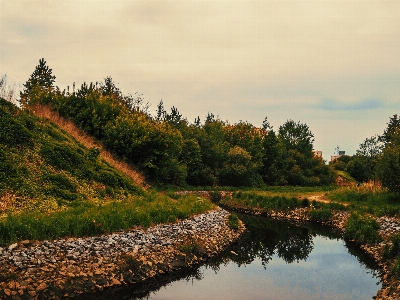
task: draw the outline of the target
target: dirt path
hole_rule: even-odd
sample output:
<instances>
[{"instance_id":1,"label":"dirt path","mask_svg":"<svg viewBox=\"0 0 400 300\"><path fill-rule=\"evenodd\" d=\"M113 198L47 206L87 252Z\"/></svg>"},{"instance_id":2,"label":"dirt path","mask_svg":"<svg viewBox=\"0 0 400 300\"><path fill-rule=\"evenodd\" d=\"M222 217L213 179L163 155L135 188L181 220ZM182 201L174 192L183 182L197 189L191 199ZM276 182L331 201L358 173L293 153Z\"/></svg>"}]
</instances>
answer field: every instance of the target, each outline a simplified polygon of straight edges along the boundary
<instances>
[{"instance_id":1,"label":"dirt path","mask_svg":"<svg viewBox=\"0 0 400 300\"><path fill-rule=\"evenodd\" d=\"M332 202L332 203L336 203L344 205L345 207L349 205L348 203L334 202L330 200L325 197L325 194L316 194L311 196L305 197L303 198L308 198L310 202L315 200L315 201L323 203L328 204Z\"/></svg>"}]
</instances>

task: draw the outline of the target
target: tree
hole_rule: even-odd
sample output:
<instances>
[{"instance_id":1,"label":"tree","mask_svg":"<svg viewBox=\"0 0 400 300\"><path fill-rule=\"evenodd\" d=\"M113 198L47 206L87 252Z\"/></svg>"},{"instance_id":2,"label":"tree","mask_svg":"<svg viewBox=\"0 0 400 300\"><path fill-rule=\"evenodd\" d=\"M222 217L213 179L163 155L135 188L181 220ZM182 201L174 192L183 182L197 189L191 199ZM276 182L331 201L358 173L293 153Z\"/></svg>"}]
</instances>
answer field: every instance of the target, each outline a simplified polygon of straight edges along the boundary
<instances>
[{"instance_id":1,"label":"tree","mask_svg":"<svg viewBox=\"0 0 400 300\"><path fill-rule=\"evenodd\" d=\"M384 133L379 139L384 143L384 147L377 165L377 170L378 176L382 184L382 186L387 188L391 191L400 194L400 126L400 118L399 120L396 114L390 120L387 127L384 132Z\"/></svg>"},{"instance_id":2,"label":"tree","mask_svg":"<svg viewBox=\"0 0 400 300\"><path fill-rule=\"evenodd\" d=\"M379 140L384 143L385 147L388 144L393 143L393 138L400 133L400 117L399 119L396 113L393 117L391 117L387 127L384 131L383 135L379 137Z\"/></svg>"},{"instance_id":3,"label":"tree","mask_svg":"<svg viewBox=\"0 0 400 300\"><path fill-rule=\"evenodd\" d=\"M226 161L221 171L220 180L222 184L234 186L245 186L254 185L257 181L257 166L252 161L252 157L247 151L242 148L238 146L232 147L227 154Z\"/></svg>"},{"instance_id":4,"label":"tree","mask_svg":"<svg viewBox=\"0 0 400 300\"><path fill-rule=\"evenodd\" d=\"M166 112L164 108L163 102L161 99L157 106L156 119L156 120L160 122L164 121L167 113Z\"/></svg>"},{"instance_id":5,"label":"tree","mask_svg":"<svg viewBox=\"0 0 400 300\"><path fill-rule=\"evenodd\" d=\"M283 142L287 150L294 150L298 151L303 154L311 157L312 155L313 144L314 140L314 136L306 124L301 124L300 122L296 123L292 120L289 120L279 127L278 131L278 135L279 139Z\"/></svg>"},{"instance_id":6,"label":"tree","mask_svg":"<svg viewBox=\"0 0 400 300\"><path fill-rule=\"evenodd\" d=\"M24 104L29 104L31 93L35 90L36 92L38 88L46 91L47 92L51 92L54 88L55 77L52 73L52 69L51 69L46 65L46 61L43 58L39 60L39 65L37 65L34 71L31 75L27 82L23 85L25 89L20 93L21 103Z\"/></svg>"},{"instance_id":7,"label":"tree","mask_svg":"<svg viewBox=\"0 0 400 300\"><path fill-rule=\"evenodd\" d=\"M366 138L363 143L361 143L359 147L361 147L357 151L357 155L360 156L364 157L364 162L366 165L367 172L366 177L368 180L373 179L375 184L376 174L376 165L377 163L382 150L382 144L379 139L379 137L375 135L369 138Z\"/></svg>"}]
</instances>

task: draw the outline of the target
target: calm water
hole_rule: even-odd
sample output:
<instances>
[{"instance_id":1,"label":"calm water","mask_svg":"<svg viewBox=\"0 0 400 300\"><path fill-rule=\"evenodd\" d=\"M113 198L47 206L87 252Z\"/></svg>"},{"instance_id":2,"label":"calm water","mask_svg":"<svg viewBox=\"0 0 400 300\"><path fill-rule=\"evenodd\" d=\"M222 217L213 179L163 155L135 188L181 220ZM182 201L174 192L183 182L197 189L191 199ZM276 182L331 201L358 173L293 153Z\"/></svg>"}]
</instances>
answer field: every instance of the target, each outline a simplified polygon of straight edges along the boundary
<instances>
[{"instance_id":1,"label":"calm water","mask_svg":"<svg viewBox=\"0 0 400 300\"><path fill-rule=\"evenodd\" d=\"M249 230L241 240L224 253L197 269L185 274L176 274L175 278L165 279L161 281L152 281L148 286L132 287L111 296L122 299L273 299L372 299L381 285L373 264L371 260L350 244L346 244L339 236L320 227L298 227L285 222L245 216L241 216Z\"/></svg>"}]
</instances>

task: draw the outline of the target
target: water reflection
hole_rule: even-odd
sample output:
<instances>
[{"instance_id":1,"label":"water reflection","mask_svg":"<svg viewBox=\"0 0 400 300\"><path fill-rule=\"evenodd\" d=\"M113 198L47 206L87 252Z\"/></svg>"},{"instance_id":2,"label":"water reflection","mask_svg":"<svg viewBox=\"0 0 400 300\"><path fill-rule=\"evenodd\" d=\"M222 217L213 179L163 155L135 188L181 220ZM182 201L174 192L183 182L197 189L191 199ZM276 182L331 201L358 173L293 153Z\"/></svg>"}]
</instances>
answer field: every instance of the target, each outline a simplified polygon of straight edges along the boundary
<instances>
[{"instance_id":1,"label":"water reflection","mask_svg":"<svg viewBox=\"0 0 400 300\"><path fill-rule=\"evenodd\" d=\"M295 226L287 222L248 216L239 216L246 224L248 230L240 240L226 251L208 261L205 265L197 269L175 273L171 276L165 276L149 281L144 285L136 285L95 295L94 299L109 299L117 297L121 299L242 299L266 299L264 289L268 290L268 299L366 299L365 295L374 296L379 287L373 286L378 280L373 261L352 244L346 243L347 255L339 234L318 226ZM364 283L364 274L370 273ZM361 266L364 270L358 270L355 266Z\"/></svg>"}]
</instances>

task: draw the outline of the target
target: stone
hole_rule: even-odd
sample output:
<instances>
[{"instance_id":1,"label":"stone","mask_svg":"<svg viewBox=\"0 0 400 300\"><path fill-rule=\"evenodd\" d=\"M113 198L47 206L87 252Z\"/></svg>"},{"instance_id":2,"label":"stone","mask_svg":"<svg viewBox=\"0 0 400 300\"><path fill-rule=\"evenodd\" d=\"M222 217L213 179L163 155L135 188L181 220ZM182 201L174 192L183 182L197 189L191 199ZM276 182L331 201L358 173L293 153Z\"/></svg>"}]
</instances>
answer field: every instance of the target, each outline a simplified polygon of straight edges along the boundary
<instances>
[{"instance_id":1,"label":"stone","mask_svg":"<svg viewBox=\"0 0 400 300\"><path fill-rule=\"evenodd\" d=\"M17 248L18 246L18 244L16 243L12 244L8 247L9 252L10 251L11 251Z\"/></svg>"},{"instance_id":2,"label":"stone","mask_svg":"<svg viewBox=\"0 0 400 300\"><path fill-rule=\"evenodd\" d=\"M37 292L33 290L29 290L31 291L28 291L28 294L33 297L35 297L37 294Z\"/></svg>"},{"instance_id":3,"label":"stone","mask_svg":"<svg viewBox=\"0 0 400 300\"><path fill-rule=\"evenodd\" d=\"M48 287L47 284L42 282L43 283L41 283L37 286L36 291L40 291L44 290Z\"/></svg>"}]
</instances>

